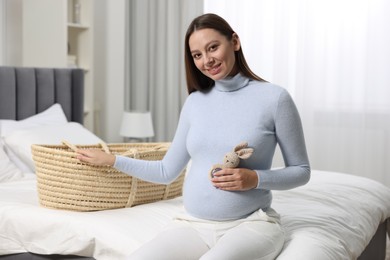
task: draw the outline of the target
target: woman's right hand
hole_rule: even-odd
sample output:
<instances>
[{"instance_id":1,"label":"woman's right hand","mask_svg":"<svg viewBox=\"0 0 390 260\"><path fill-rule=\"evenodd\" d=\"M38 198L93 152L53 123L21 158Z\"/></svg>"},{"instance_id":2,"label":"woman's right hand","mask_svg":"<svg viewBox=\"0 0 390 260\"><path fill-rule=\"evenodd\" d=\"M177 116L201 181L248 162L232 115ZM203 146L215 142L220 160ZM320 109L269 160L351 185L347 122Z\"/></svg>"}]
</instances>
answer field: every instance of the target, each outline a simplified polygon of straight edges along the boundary
<instances>
[{"instance_id":1,"label":"woman's right hand","mask_svg":"<svg viewBox=\"0 0 390 260\"><path fill-rule=\"evenodd\" d=\"M107 153L101 150L95 149L79 149L76 152L77 154L76 158L83 162L84 162L96 165L105 166L113 166L116 160L115 155L111 154L107 154Z\"/></svg>"}]
</instances>

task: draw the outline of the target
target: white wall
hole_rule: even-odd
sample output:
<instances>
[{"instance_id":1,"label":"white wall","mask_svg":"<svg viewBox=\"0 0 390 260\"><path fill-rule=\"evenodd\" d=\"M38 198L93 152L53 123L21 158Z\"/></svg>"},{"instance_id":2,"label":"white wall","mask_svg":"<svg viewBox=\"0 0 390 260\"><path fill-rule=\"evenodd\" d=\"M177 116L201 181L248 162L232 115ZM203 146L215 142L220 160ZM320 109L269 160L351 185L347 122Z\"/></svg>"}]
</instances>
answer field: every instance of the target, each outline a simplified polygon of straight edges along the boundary
<instances>
[{"instance_id":1,"label":"white wall","mask_svg":"<svg viewBox=\"0 0 390 260\"><path fill-rule=\"evenodd\" d=\"M5 5L3 0L1 1L0 2L0 65L4 64L4 40L5 36L4 32L5 26Z\"/></svg>"},{"instance_id":2,"label":"white wall","mask_svg":"<svg viewBox=\"0 0 390 260\"><path fill-rule=\"evenodd\" d=\"M119 130L121 117L124 106L124 92L125 78L124 74L125 66L125 0L107 1L109 0L96 0L94 3L95 8L94 23L95 36L94 47L94 72L96 112L95 124L96 134L107 142L121 142L123 138L119 136ZM23 19L22 0L0 0L0 65L15 66L22 66L22 29Z\"/></svg>"},{"instance_id":3,"label":"white wall","mask_svg":"<svg viewBox=\"0 0 390 260\"><path fill-rule=\"evenodd\" d=\"M22 10L21 6L22 4L22 0L0 0L0 65L17 66L22 64L22 33L21 29L22 23Z\"/></svg>"}]
</instances>

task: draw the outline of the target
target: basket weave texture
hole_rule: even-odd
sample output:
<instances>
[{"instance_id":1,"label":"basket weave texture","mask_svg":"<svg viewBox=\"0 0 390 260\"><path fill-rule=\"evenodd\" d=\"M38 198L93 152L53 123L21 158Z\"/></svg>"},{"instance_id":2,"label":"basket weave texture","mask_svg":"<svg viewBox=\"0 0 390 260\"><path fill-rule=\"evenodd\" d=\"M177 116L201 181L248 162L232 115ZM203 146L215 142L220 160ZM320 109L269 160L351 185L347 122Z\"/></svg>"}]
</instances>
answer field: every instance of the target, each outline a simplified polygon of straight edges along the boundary
<instances>
[{"instance_id":1,"label":"basket weave texture","mask_svg":"<svg viewBox=\"0 0 390 260\"><path fill-rule=\"evenodd\" d=\"M39 202L43 207L76 211L93 211L128 207L167 199L171 199L181 195L185 172L185 169L174 182L168 185L158 184L148 182L132 177L109 166L100 166L92 165L79 161L76 157L75 149L103 149L110 153L145 160L161 160L164 156L169 146L169 143L118 143L114 144L90 145L79 145L71 147L73 145L40 145L36 144L32 145L32 153L36 171Z\"/></svg>"}]
</instances>

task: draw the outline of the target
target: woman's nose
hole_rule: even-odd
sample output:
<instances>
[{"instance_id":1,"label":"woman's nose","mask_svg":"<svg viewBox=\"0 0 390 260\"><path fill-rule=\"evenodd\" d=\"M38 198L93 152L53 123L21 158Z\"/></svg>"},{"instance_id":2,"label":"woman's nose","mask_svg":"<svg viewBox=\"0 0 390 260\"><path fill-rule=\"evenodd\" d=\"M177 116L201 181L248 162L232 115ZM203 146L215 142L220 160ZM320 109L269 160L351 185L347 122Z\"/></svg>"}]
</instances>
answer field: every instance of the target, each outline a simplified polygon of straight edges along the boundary
<instances>
[{"instance_id":1,"label":"woman's nose","mask_svg":"<svg viewBox=\"0 0 390 260\"><path fill-rule=\"evenodd\" d=\"M212 57L208 56L203 56L205 57L204 62L205 65L209 66L214 63L212 62L214 61Z\"/></svg>"}]
</instances>

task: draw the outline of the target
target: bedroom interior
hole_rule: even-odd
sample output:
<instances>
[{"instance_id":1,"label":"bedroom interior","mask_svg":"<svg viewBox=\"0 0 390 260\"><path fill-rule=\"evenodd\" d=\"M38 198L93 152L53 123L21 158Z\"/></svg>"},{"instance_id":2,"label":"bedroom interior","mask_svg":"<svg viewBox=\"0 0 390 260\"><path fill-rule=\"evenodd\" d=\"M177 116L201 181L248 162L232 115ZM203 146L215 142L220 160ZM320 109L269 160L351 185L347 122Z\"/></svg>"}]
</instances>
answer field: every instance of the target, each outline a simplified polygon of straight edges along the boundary
<instances>
[{"instance_id":1,"label":"bedroom interior","mask_svg":"<svg viewBox=\"0 0 390 260\"><path fill-rule=\"evenodd\" d=\"M56 259L73 259L72 255L92 259L121 259L160 230L179 207L181 198L123 209L85 213L53 211L40 207L36 194L32 159L26 150L29 144L40 142L56 142L58 135L68 136L77 143L94 144L103 141L109 143L123 142L133 138L141 138L153 142L169 142L173 137L181 107L186 97L182 41L185 29L192 18L204 12L215 12L230 21L240 36L248 61L255 71L268 80L284 87L292 94L302 115L309 155L313 170L313 177L309 184L295 190L274 193L275 208L285 217L287 234L286 245L278 259L390 259L390 174L390 163L387 157L390 147L390 104L388 100L390 77L387 72L390 67L390 38L384 25L390 22L386 11L390 10L390 3L384 0L338 1L266 1L232 1L156 0L144 1L70 0L52 1L0 0L0 135L5 145L0 146L0 203L0 259L18 259L10 255L26 252L33 254L18 254L19 259L32 256L44 258L47 254ZM123 112L150 113L154 130L147 136L126 136L120 131ZM28 119L27 129L18 129L16 124L1 123L5 121ZM69 73L80 74L82 68L82 87L69 87L68 83L80 81L79 77L65 76ZM7 144L17 148L18 153L11 155L1 153ZM107 225L108 229L94 230L92 224L101 225L107 219L116 222ZM274 167L283 166L282 155L277 151ZM60 229L55 232L50 228L59 226L66 222L70 231ZM27 218L21 216L29 216L37 228L26 227ZM17 169L10 165L12 160L20 160ZM51 140L43 134L58 131ZM68 244L58 238L58 233L69 239ZM254 19L243 19L236 13L243 13ZM311 245L313 249L300 251L304 245ZM303 211L308 215L304 222L300 218ZM139 226L133 224L148 214ZM47 237L40 236L38 229L44 230ZM14 83L18 91L7 89ZM313 202L316 213L307 205ZM14 101L11 93L19 93ZM77 132L85 139L76 139ZM64 124L62 130L57 127L59 123ZM61 103L61 109L52 105ZM120 237L109 241L115 234ZM35 237L36 242L26 239ZM51 95L41 93L53 91ZM128 224L126 218L134 221Z\"/></svg>"}]
</instances>

